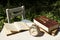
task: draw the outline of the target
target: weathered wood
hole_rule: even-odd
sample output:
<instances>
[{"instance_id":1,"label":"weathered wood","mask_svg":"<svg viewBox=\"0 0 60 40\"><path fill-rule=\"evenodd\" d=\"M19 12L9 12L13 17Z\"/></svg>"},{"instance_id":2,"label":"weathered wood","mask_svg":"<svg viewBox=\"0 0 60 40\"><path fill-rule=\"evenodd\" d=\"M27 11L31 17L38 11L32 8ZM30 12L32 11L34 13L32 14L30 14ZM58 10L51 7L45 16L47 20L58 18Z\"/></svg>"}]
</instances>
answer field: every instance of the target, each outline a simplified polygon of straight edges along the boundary
<instances>
[{"instance_id":1,"label":"weathered wood","mask_svg":"<svg viewBox=\"0 0 60 40\"><path fill-rule=\"evenodd\" d=\"M19 7L10 9L6 9L6 12L8 23L10 23L10 19L20 15L20 17L21 15L23 20L25 17L25 13L24 6Z\"/></svg>"}]
</instances>

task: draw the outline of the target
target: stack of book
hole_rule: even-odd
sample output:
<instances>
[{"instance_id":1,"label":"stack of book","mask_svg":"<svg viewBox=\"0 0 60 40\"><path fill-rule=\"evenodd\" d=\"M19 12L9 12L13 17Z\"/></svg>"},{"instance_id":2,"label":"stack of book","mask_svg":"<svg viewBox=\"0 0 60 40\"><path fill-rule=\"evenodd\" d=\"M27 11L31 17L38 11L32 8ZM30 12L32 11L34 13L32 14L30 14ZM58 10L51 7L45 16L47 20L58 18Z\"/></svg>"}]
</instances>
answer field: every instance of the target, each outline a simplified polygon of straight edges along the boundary
<instances>
[{"instance_id":1,"label":"stack of book","mask_svg":"<svg viewBox=\"0 0 60 40\"><path fill-rule=\"evenodd\" d=\"M58 22L57 22L54 20L50 19L45 16L41 16L33 19L34 23L44 30L45 31L49 33L53 30L58 28L59 25Z\"/></svg>"}]
</instances>

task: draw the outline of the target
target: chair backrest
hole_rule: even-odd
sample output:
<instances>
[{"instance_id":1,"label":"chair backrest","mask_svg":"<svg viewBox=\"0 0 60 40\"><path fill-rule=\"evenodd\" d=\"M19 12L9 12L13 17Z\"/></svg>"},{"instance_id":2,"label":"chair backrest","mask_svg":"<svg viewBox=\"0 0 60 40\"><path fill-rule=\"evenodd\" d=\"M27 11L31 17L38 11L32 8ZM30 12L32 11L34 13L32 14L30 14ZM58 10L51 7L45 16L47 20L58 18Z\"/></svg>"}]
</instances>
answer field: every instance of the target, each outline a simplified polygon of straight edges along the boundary
<instances>
[{"instance_id":1,"label":"chair backrest","mask_svg":"<svg viewBox=\"0 0 60 40\"><path fill-rule=\"evenodd\" d=\"M25 13L24 6L19 7L10 9L6 9L7 20L9 24L10 23L10 19L20 15L21 17L22 15L22 21L25 17Z\"/></svg>"}]
</instances>

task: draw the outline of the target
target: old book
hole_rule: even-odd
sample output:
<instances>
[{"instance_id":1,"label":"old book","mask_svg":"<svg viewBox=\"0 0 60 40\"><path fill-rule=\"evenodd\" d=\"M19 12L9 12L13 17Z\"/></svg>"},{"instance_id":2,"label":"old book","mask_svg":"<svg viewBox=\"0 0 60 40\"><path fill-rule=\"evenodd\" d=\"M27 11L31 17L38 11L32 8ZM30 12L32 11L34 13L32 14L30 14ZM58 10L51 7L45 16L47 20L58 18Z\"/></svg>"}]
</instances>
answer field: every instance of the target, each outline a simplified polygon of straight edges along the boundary
<instances>
[{"instance_id":1,"label":"old book","mask_svg":"<svg viewBox=\"0 0 60 40\"><path fill-rule=\"evenodd\" d=\"M53 29L55 30L52 30L50 34L54 36L58 34L58 29Z\"/></svg>"},{"instance_id":2,"label":"old book","mask_svg":"<svg viewBox=\"0 0 60 40\"><path fill-rule=\"evenodd\" d=\"M57 22L54 20L48 18L44 16L41 16L33 19L34 23L43 29L48 32L52 31L54 29L58 28L59 25L58 22Z\"/></svg>"},{"instance_id":3,"label":"old book","mask_svg":"<svg viewBox=\"0 0 60 40\"><path fill-rule=\"evenodd\" d=\"M17 31L24 30L28 30L31 25L32 27L33 22L32 22L29 20L23 20L19 22L15 22L12 24L16 27Z\"/></svg>"},{"instance_id":4,"label":"old book","mask_svg":"<svg viewBox=\"0 0 60 40\"><path fill-rule=\"evenodd\" d=\"M6 24L6 28L13 32L19 32L21 30L28 30L29 28L33 23L33 22L27 20L23 20L19 22L9 23Z\"/></svg>"},{"instance_id":5,"label":"old book","mask_svg":"<svg viewBox=\"0 0 60 40\"><path fill-rule=\"evenodd\" d=\"M25 24L27 23L21 22L14 22L14 26L15 26L17 30L15 31L25 30L29 29L28 25Z\"/></svg>"},{"instance_id":6,"label":"old book","mask_svg":"<svg viewBox=\"0 0 60 40\"><path fill-rule=\"evenodd\" d=\"M6 29L9 29L11 31L18 31L17 28L18 27L15 27L14 23L5 23L6 27L5 25Z\"/></svg>"}]
</instances>

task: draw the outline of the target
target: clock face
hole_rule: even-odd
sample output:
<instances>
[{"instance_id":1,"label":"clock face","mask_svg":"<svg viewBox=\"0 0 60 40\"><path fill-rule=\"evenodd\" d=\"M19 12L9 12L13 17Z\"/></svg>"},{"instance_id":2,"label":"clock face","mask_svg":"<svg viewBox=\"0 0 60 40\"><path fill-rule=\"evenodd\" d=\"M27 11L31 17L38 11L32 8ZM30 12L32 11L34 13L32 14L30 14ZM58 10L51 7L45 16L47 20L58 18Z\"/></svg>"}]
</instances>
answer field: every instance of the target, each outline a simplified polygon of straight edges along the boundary
<instances>
[{"instance_id":1,"label":"clock face","mask_svg":"<svg viewBox=\"0 0 60 40\"><path fill-rule=\"evenodd\" d=\"M37 36L38 34L38 32L36 26L32 26L30 30L30 34L33 36Z\"/></svg>"},{"instance_id":2,"label":"clock face","mask_svg":"<svg viewBox=\"0 0 60 40\"><path fill-rule=\"evenodd\" d=\"M38 34L36 29L33 28L29 31L31 31L31 35L35 36L36 35Z\"/></svg>"}]
</instances>

